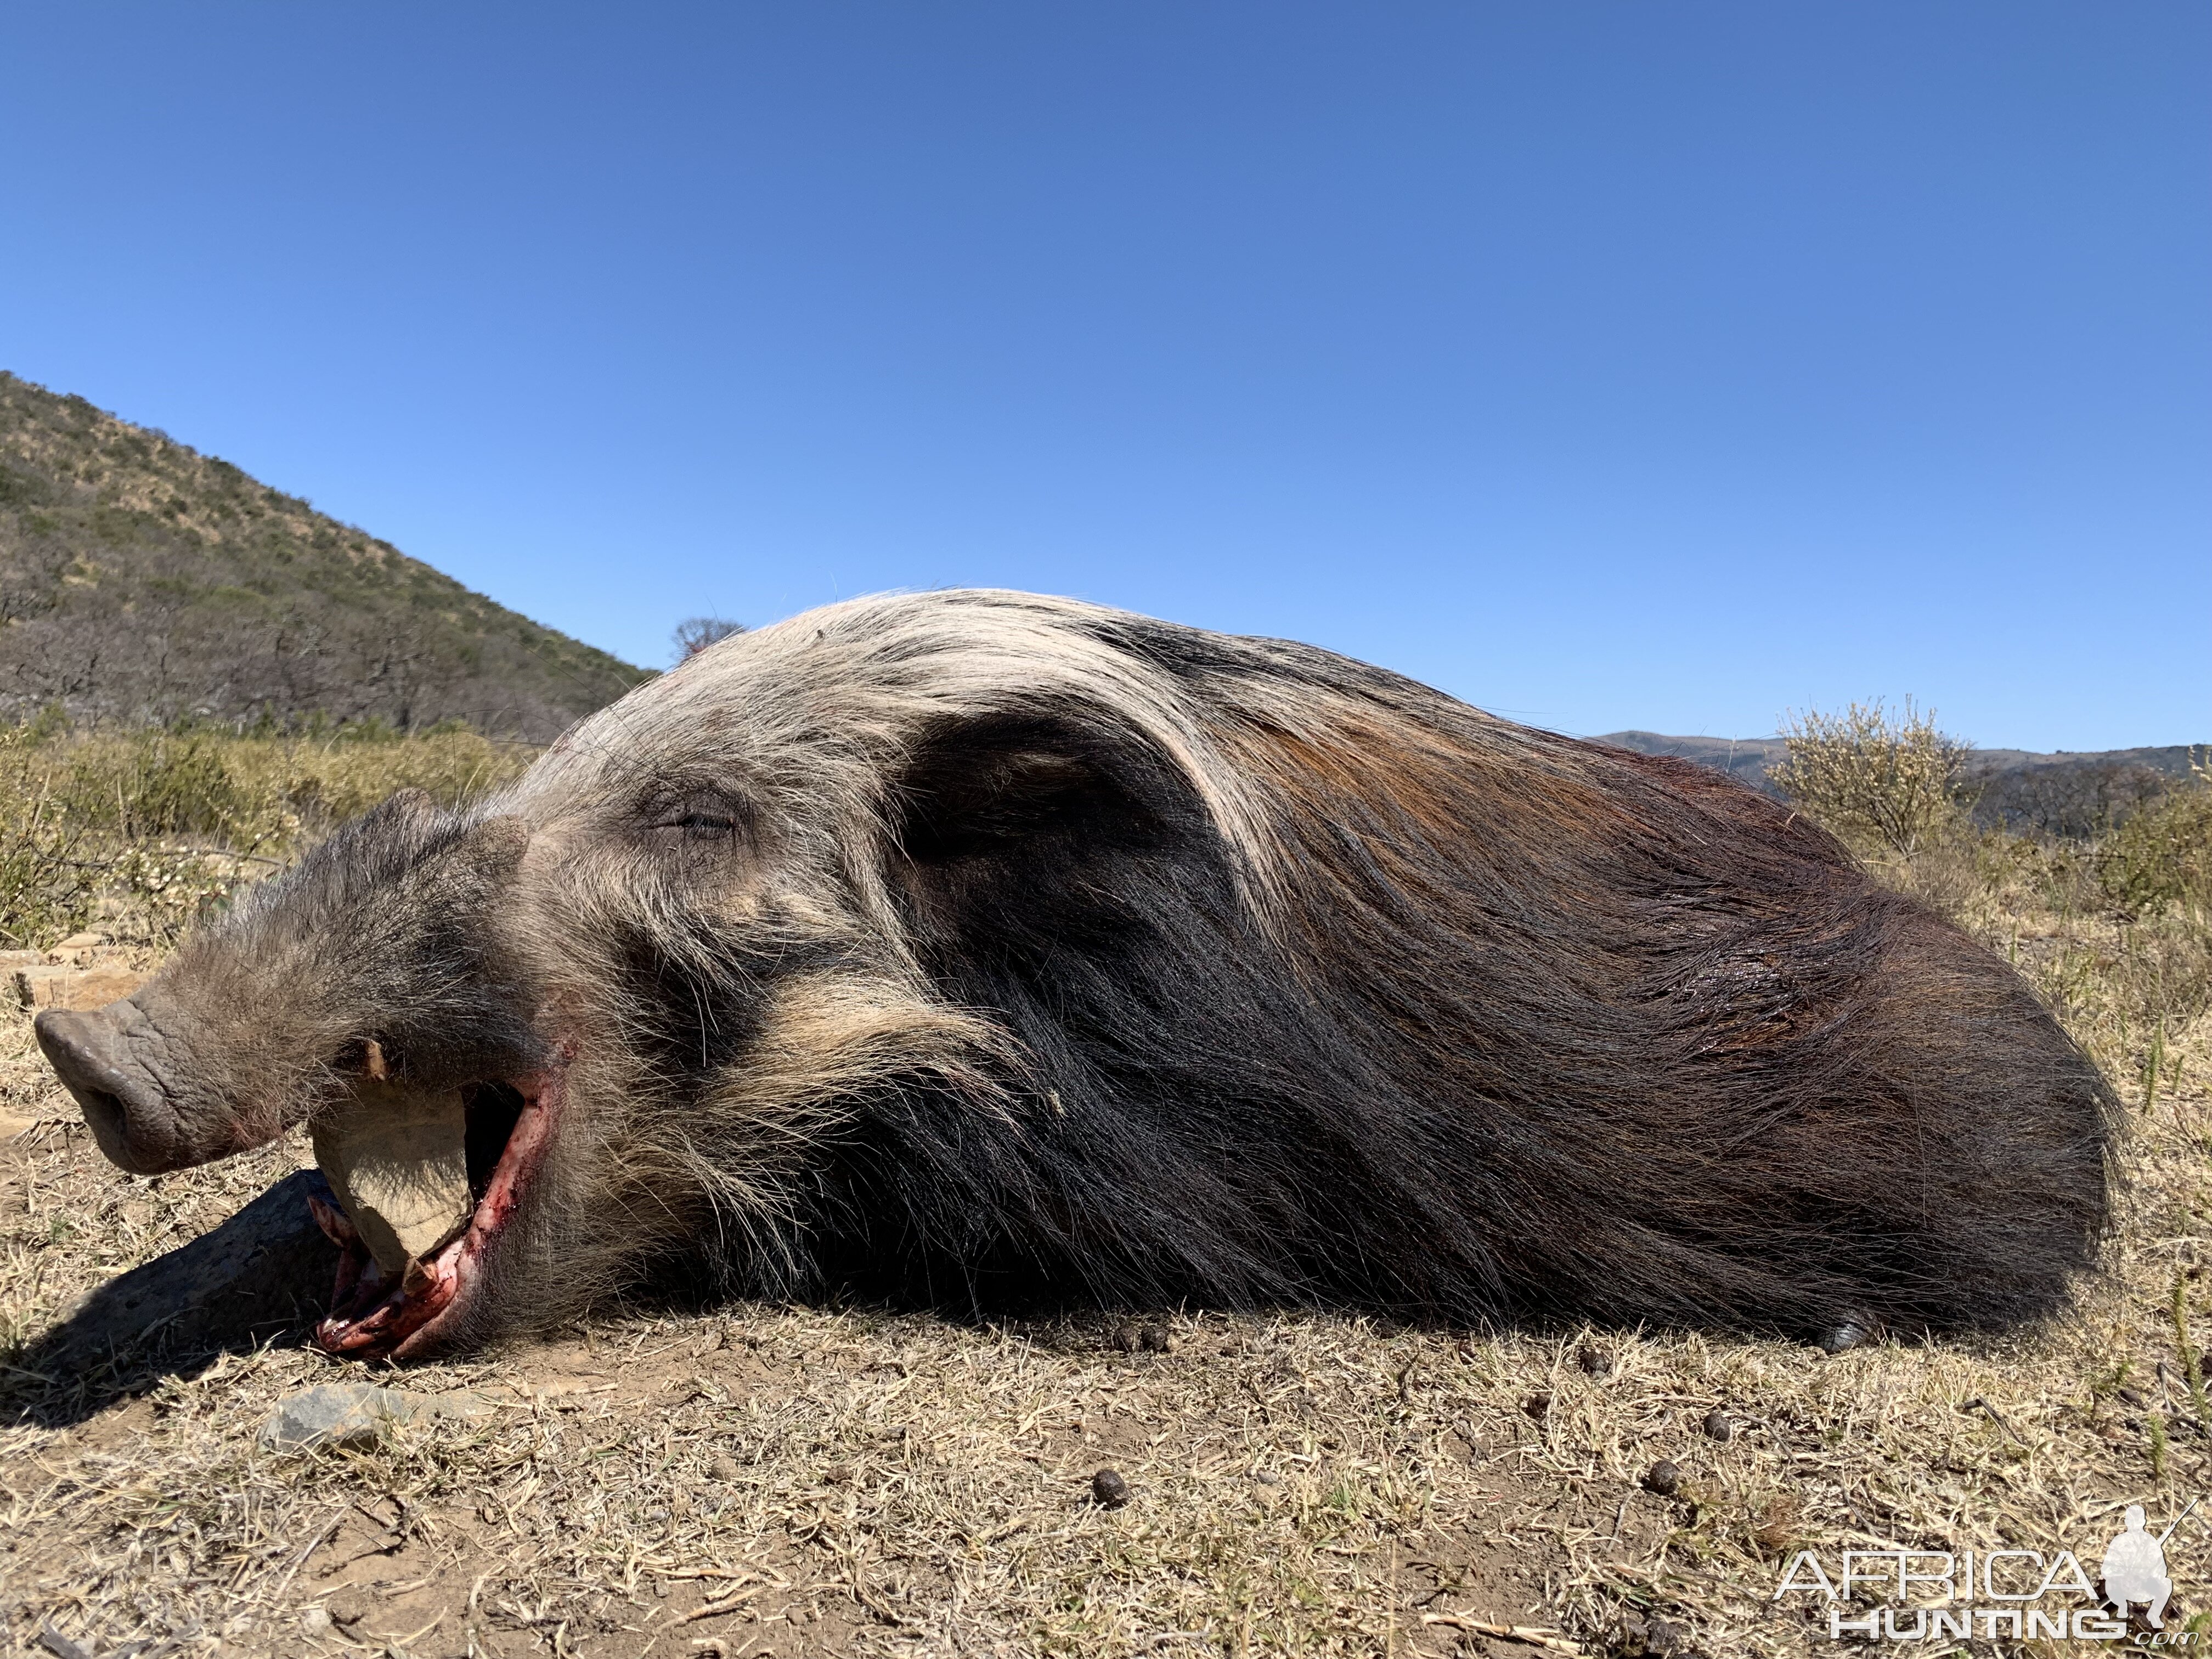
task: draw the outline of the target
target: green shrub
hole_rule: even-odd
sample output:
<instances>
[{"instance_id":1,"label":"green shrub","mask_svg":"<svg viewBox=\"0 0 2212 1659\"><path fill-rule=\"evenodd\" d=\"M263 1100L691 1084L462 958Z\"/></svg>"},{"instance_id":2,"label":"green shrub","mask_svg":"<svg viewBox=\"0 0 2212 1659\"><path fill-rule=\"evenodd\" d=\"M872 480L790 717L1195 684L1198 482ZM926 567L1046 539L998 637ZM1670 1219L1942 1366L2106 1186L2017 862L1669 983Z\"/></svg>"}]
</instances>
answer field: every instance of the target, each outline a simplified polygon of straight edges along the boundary
<instances>
[{"instance_id":1,"label":"green shrub","mask_svg":"<svg viewBox=\"0 0 2212 1659\"><path fill-rule=\"evenodd\" d=\"M27 949L50 936L67 933L88 914L95 882L80 854L87 831L86 816L69 794L66 778L59 789L40 762L40 745L25 727L0 727L0 946Z\"/></svg>"},{"instance_id":2,"label":"green shrub","mask_svg":"<svg viewBox=\"0 0 2212 1659\"><path fill-rule=\"evenodd\" d=\"M2126 819L2098 845L2094 865L2101 887L2119 906L2132 913L2160 913L2176 907L2202 921L2212 918L2212 754L2203 763L2192 763L2193 786L2174 791Z\"/></svg>"}]
</instances>

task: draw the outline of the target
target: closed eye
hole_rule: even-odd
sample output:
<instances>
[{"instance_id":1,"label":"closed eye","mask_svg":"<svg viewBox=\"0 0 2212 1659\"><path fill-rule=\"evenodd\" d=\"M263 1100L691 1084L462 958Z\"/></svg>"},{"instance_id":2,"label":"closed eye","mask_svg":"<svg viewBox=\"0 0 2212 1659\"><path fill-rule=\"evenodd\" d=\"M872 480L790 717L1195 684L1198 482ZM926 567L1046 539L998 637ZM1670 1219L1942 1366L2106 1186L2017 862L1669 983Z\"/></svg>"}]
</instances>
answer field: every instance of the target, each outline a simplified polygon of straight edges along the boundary
<instances>
[{"instance_id":1,"label":"closed eye","mask_svg":"<svg viewBox=\"0 0 2212 1659\"><path fill-rule=\"evenodd\" d=\"M708 839L736 836L741 827L736 817L727 815L694 812L662 821L654 827L675 830L696 837Z\"/></svg>"}]
</instances>

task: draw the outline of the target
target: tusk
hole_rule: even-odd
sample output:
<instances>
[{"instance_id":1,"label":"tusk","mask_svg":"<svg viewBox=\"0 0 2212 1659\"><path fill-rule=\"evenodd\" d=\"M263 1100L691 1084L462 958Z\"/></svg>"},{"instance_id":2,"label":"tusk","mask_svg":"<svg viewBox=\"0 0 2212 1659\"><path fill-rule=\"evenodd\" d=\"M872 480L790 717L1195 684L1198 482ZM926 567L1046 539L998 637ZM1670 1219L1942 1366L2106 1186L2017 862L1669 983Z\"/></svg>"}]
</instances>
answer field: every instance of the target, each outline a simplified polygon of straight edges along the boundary
<instances>
[{"instance_id":1,"label":"tusk","mask_svg":"<svg viewBox=\"0 0 2212 1659\"><path fill-rule=\"evenodd\" d=\"M466 1170L465 1103L459 1091L415 1091L387 1082L362 1080L346 1108L313 1126L312 1139L316 1159L369 1252L387 1273L397 1276L412 1261L431 1254L467 1223L474 1208Z\"/></svg>"}]
</instances>

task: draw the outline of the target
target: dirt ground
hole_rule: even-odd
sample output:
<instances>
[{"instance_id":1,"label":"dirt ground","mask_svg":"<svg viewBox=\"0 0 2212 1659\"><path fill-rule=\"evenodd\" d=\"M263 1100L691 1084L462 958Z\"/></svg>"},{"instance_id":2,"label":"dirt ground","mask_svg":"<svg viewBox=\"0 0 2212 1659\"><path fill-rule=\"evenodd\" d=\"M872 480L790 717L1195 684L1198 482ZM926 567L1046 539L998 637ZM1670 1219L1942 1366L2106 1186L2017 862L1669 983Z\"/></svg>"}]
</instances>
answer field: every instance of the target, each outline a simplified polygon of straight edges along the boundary
<instances>
[{"instance_id":1,"label":"dirt ground","mask_svg":"<svg viewBox=\"0 0 2212 1659\"><path fill-rule=\"evenodd\" d=\"M2204 1019L2157 1032L2163 1073L2130 1084L2133 1185L2110 1269L2055 1328L1994 1345L1877 1343L1844 1353L1694 1333L1401 1331L1345 1317L1160 1316L1151 1343L1118 1322L979 1328L882 1310L744 1305L705 1312L615 1307L555 1340L465 1363L367 1370L288 1339L159 1370L28 1375L33 1340L93 1286L210 1228L307 1157L301 1144L150 1181L101 1161L11 1010L0 1021L0 1646L12 1652L154 1659L154 1655L632 1656L1668 1653L1720 1656L1838 1652L1815 1599L1773 1593L1796 1549L2069 1547L2094 1564L2130 1500L2162 1525L2212 1484L2195 1350L2207 1328L2212 1033ZM415 1393L474 1390L493 1411L409 1425L359 1449L276 1453L256 1438L275 1402L304 1386L364 1378ZM2043 981L2132 949L2124 929L2014 920L2007 945ZM2169 1542L2180 1625L2212 1624L2212 1528L2200 1508ZM1126 1479L1126 1504L1100 1504L1092 1479L1103 1468ZM2134 1051L2098 1028L2117 1078Z\"/></svg>"}]
</instances>

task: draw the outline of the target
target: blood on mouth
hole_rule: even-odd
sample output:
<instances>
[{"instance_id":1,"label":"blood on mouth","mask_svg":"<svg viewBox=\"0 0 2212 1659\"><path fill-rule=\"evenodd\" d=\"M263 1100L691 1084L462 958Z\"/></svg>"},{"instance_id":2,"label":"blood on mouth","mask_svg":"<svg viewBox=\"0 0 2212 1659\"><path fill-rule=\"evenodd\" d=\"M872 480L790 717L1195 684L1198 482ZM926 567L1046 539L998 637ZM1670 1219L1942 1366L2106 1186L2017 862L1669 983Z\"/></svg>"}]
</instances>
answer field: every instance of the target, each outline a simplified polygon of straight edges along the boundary
<instances>
[{"instance_id":1,"label":"blood on mouth","mask_svg":"<svg viewBox=\"0 0 2212 1659\"><path fill-rule=\"evenodd\" d=\"M559 1097L557 1073L552 1079L489 1082L443 1091L416 1089L383 1079L363 1078L345 1105L315 1124L312 1139L327 1188L308 1200L315 1219L343 1250L331 1310L317 1330L318 1344L334 1353L365 1358L401 1355L459 1302L487 1244L508 1218L543 1151L550 1111Z\"/></svg>"}]
</instances>

